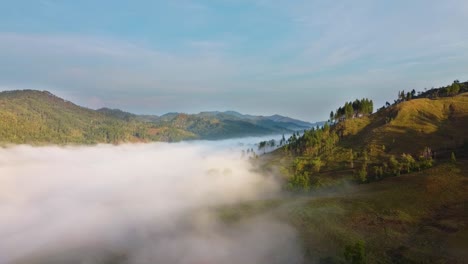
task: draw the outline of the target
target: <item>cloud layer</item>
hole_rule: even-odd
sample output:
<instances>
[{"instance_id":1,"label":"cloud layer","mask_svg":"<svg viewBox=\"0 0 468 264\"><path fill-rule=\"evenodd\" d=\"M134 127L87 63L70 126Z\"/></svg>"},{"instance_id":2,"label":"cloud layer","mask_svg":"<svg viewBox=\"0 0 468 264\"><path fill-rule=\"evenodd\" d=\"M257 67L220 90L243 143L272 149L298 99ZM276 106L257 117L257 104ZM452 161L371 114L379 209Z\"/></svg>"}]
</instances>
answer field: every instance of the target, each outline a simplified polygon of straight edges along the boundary
<instances>
[{"instance_id":1,"label":"cloud layer","mask_svg":"<svg viewBox=\"0 0 468 264\"><path fill-rule=\"evenodd\" d=\"M299 261L301 256L294 230L285 224L268 215L260 215L229 224L219 220L216 208L242 201L255 200L277 195L278 186L273 179L253 173L249 163L239 158L239 153L221 150L215 145L204 145L199 143L159 144L82 147L39 147L20 146L0 149L0 255L0 263L102 263L106 261L125 263L291 263Z\"/></svg>"}]
</instances>

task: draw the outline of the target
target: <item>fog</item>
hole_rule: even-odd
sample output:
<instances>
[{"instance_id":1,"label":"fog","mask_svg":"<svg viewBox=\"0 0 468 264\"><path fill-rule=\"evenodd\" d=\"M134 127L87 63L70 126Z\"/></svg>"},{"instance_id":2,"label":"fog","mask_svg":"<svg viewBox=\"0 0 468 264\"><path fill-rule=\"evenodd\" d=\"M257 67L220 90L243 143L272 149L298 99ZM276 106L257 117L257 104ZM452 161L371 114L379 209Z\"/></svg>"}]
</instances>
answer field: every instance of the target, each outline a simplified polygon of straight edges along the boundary
<instances>
[{"instance_id":1,"label":"fog","mask_svg":"<svg viewBox=\"0 0 468 264\"><path fill-rule=\"evenodd\" d=\"M16 146L0 149L0 263L153 263L297 263L301 261L301 254L294 229L267 213L244 218L233 223L220 220L218 208L242 202L268 199L279 195L279 186L272 176L256 174L247 160L240 158L239 152L229 146L239 146L237 141L201 142L170 144L166 143L92 146L84 147L44 147Z\"/></svg>"}]
</instances>

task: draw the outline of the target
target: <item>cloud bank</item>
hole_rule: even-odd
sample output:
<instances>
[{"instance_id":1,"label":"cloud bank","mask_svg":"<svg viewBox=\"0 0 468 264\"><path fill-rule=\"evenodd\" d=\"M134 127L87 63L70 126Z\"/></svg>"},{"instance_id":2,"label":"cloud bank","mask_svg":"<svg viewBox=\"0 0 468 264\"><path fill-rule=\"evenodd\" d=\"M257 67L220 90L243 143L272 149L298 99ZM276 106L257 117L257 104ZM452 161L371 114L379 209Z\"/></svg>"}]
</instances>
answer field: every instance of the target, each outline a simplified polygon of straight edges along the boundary
<instances>
[{"instance_id":1,"label":"cloud bank","mask_svg":"<svg viewBox=\"0 0 468 264\"><path fill-rule=\"evenodd\" d=\"M227 223L220 220L215 208L240 202L267 198L278 194L278 186L273 179L255 173L246 161L238 158L239 153L220 150L214 144L188 143L170 144L158 143L114 146L104 145L89 147L41 147L19 146L0 149L0 244L0 263L234 263L289 263L300 262L300 253L294 229L270 216L261 215L244 219L234 223Z\"/></svg>"}]
</instances>

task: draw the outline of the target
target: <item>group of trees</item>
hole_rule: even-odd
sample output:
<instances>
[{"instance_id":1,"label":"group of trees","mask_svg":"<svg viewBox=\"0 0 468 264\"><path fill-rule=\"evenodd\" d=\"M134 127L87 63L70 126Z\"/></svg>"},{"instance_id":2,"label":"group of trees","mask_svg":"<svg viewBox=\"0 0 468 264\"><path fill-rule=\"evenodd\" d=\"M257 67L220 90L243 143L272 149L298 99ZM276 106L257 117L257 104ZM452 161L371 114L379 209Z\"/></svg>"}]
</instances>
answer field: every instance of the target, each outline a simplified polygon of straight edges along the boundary
<instances>
[{"instance_id":1,"label":"group of trees","mask_svg":"<svg viewBox=\"0 0 468 264\"><path fill-rule=\"evenodd\" d=\"M272 139L268 141L263 141L259 142L258 146L258 150L260 151L263 150L265 154L267 148L274 149L276 146L276 141L273 139ZM283 137L284 139L284 134Z\"/></svg>"},{"instance_id":2,"label":"group of trees","mask_svg":"<svg viewBox=\"0 0 468 264\"><path fill-rule=\"evenodd\" d=\"M459 93L461 89L460 81L456 80L452 83L452 85L446 87L445 89L445 93L448 95L455 95Z\"/></svg>"},{"instance_id":3,"label":"group of trees","mask_svg":"<svg viewBox=\"0 0 468 264\"><path fill-rule=\"evenodd\" d=\"M333 131L328 123L325 123L323 127L319 127L306 130L302 136L294 134L288 141L289 144L286 146L285 150L295 155L308 155L314 157L326 152L330 153L338 142L339 138L337 134Z\"/></svg>"},{"instance_id":4,"label":"group of trees","mask_svg":"<svg viewBox=\"0 0 468 264\"><path fill-rule=\"evenodd\" d=\"M468 82L461 83L459 80L455 80L451 85L446 86L437 88L427 89L423 92L420 91L416 92L415 89L412 89L411 92L406 92L403 90L398 92L397 98L394 102L393 105L419 98L435 98L447 96L454 96L460 93L464 92L468 92ZM387 101L385 105L378 109L378 111L384 110L386 108L392 105Z\"/></svg>"},{"instance_id":5,"label":"group of trees","mask_svg":"<svg viewBox=\"0 0 468 264\"><path fill-rule=\"evenodd\" d=\"M414 89L407 93L403 90L398 92L398 98L393 103L396 104L413 99L420 98L435 98L443 96L454 96L462 92L468 92L468 82L461 83L459 80L455 80L451 85L446 86L437 88L433 88L428 90L426 88L424 92L416 92ZM390 106L390 103L387 102L383 108Z\"/></svg>"},{"instance_id":6,"label":"group of trees","mask_svg":"<svg viewBox=\"0 0 468 264\"><path fill-rule=\"evenodd\" d=\"M291 170L292 176L289 181L288 185L290 189L299 190L308 190L313 187L317 187L321 185L320 179L313 177L313 174L319 173L325 164L321 157L324 154L332 154L339 139L338 135L333 131L328 123L327 123L322 127L313 128L304 132L303 136L295 135L297 134L292 135L288 141L289 143L285 148L286 152L292 155L298 156L295 160Z\"/></svg>"},{"instance_id":7,"label":"group of trees","mask_svg":"<svg viewBox=\"0 0 468 264\"><path fill-rule=\"evenodd\" d=\"M344 106L343 107L339 107L334 113L333 110L330 114L330 121L332 122L336 121L340 121L344 119L350 119L348 118L358 117L362 115L367 115L372 113L373 111L373 101L366 98L364 98L360 100L357 99L353 102L346 102Z\"/></svg>"},{"instance_id":8,"label":"group of trees","mask_svg":"<svg viewBox=\"0 0 468 264\"><path fill-rule=\"evenodd\" d=\"M426 147L416 160L411 154L404 153L399 156L391 155L387 159L371 160L370 159L365 151L362 155L361 166L355 173L355 178L357 182L364 183L381 179L385 177L396 176L429 168L433 166L433 156L431 148ZM353 155L350 156L350 164L354 164ZM371 165L373 169L369 169Z\"/></svg>"},{"instance_id":9,"label":"group of trees","mask_svg":"<svg viewBox=\"0 0 468 264\"><path fill-rule=\"evenodd\" d=\"M408 101L416 97L416 92L414 89L410 92L405 93L405 91L403 90L398 92L398 98L396 102L399 103L399 102Z\"/></svg>"}]
</instances>

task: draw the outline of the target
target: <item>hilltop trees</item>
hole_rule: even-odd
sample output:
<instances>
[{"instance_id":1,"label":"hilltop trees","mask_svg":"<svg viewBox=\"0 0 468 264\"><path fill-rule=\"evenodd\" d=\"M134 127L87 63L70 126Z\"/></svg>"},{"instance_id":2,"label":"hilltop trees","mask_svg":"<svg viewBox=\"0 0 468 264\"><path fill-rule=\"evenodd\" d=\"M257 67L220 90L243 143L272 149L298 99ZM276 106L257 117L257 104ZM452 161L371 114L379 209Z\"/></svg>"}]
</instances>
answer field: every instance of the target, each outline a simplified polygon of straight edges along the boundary
<instances>
[{"instance_id":1,"label":"hilltop trees","mask_svg":"<svg viewBox=\"0 0 468 264\"><path fill-rule=\"evenodd\" d=\"M425 88L423 92L417 92L413 89L410 94L409 98L407 93L403 98L402 93L403 91L398 93L398 100L395 100L395 103L399 103L410 99L421 98L435 98L443 96L454 96L460 93L464 92L468 92L468 82L461 82L458 80L454 80L452 84L444 87L434 88L429 89Z\"/></svg>"},{"instance_id":2,"label":"hilltop trees","mask_svg":"<svg viewBox=\"0 0 468 264\"><path fill-rule=\"evenodd\" d=\"M346 119L349 119L355 117L359 117L364 115L368 115L372 113L373 113L373 101L366 98L360 100L356 100L353 102L346 102L344 106L337 109L333 116L334 117L329 119L339 121ZM333 110L330 115L330 117L333 113Z\"/></svg>"},{"instance_id":3,"label":"hilltop trees","mask_svg":"<svg viewBox=\"0 0 468 264\"><path fill-rule=\"evenodd\" d=\"M459 93L460 91L460 84L458 80L455 80L452 85L451 85L446 88L446 91L447 95L455 95Z\"/></svg>"}]
</instances>

